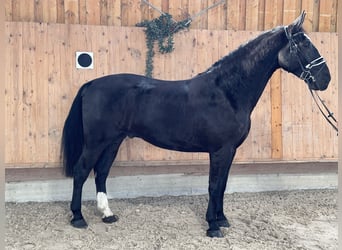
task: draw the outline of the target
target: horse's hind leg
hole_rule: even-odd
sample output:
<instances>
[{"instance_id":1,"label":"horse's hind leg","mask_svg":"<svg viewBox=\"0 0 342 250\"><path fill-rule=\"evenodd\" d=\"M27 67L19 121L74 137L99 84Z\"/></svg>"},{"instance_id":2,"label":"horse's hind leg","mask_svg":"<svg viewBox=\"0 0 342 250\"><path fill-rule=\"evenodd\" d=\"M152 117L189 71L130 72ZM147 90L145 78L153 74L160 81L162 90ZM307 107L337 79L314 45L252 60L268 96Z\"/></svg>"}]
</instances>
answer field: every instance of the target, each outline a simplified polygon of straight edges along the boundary
<instances>
[{"instance_id":1,"label":"horse's hind leg","mask_svg":"<svg viewBox=\"0 0 342 250\"><path fill-rule=\"evenodd\" d=\"M97 207L99 211L103 214L102 221L106 223L112 223L117 221L118 217L112 213L111 209L109 208L106 189L106 180L113 162L117 154L120 145L122 141L122 138L112 145L108 146L104 151L101 156L101 158L96 165L94 170L95 174L95 180L97 195Z\"/></svg>"},{"instance_id":2,"label":"horse's hind leg","mask_svg":"<svg viewBox=\"0 0 342 250\"><path fill-rule=\"evenodd\" d=\"M74 173L73 184L73 192L71 204L70 208L73 214L73 219L72 217L71 223L74 227L79 228L84 228L88 226L82 214L81 210L82 192L83 186L91 170L97 161L102 150L99 151L98 149L94 150L87 149L83 149L82 153L75 167Z\"/></svg>"}]
</instances>

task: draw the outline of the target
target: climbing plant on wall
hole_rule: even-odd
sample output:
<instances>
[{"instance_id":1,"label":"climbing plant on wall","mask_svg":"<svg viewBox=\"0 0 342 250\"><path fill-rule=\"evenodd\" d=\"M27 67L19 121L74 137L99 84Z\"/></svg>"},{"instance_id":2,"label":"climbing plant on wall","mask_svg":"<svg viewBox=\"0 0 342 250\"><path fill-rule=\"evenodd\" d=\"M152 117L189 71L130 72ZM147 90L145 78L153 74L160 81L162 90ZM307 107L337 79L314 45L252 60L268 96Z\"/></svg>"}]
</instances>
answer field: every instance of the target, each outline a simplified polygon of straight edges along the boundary
<instances>
[{"instance_id":1,"label":"climbing plant on wall","mask_svg":"<svg viewBox=\"0 0 342 250\"><path fill-rule=\"evenodd\" d=\"M221 4L225 3L226 0L222 0L202 10L196 14L182 21L178 22L174 20L170 14L163 12L150 3L146 0L143 0L143 2L151 7L160 13L161 13L161 16L152 20L146 20L135 25L141 27L145 27L146 43L147 47L146 60L146 64L145 75L148 77L152 77L153 73L153 58L155 54L154 49L154 42L158 41L159 52L163 54L167 53L171 53L174 49L174 44L173 35L178 32L189 27L193 19L201 15L205 12Z\"/></svg>"},{"instance_id":2,"label":"climbing plant on wall","mask_svg":"<svg viewBox=\"0 0 342 250\"><path fill-rule=\"evenodd\" d=\"M146 57L146 64L145 75L152 78L153 70L153 58L155 54L154 49L154 42L158 41L159 52L163 54L172 52L174 49L174 42L173 35L183 29L189 27L191 22L187 19L179 22L175 22L170 14L162 14L161 16L152 20L139 23L135 26L147 28L144 30L146 37L147 52Z\"/></svg>"}]
</instances>

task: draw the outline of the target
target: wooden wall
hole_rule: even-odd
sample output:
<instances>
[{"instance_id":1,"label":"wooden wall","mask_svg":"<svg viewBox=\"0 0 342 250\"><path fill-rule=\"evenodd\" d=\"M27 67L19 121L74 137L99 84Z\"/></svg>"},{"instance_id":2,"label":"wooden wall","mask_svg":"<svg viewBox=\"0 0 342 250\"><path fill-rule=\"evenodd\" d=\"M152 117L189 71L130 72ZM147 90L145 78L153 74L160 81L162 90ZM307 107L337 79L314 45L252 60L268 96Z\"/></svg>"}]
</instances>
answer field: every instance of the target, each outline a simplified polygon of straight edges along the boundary
<instances>
[{"instance_id":1,"label":"wooden wall","mask_svg":"<svg viewBox=\"0 0 342 250\"><path fill-rule=\"evenodd\" d=\"M303 10L307 11L307 16L308 20L305 24L306 31L337 32L337 6L338 0L226 0L224 4L212 9L195 19L190 28L194 29L229 30L261 30L268 29L276 25L289 23ZM115 26L132 26L141 21L155 18L159 16L159 12L150 7L141 0L5 0L5 13L7 21L24 21L72 24L104 25ZM172 14L175 20L179 21L195 14L221 0L147 0L153 5L164 12Z\"/></svg>"},{"instance_id":2,"label":"wooden wall","mask_svg":"<svg viewBox=\"0 0 342 250\"><path fill-rule=\"evenodd\" d=\"M145 38L143 29L131 27L53 24L28 22L6 22L5 90L6 114L6 162L8 167L16 167L44 165L51 166L58 165L61 130L72 101L78 89L84 82L103 75L122 72L129 72L143 74L145 66ZM306 86L302 81L283 71L277 71L267 87L252 116L252 128L249 137L237 153L236 162L273 161L302 161L337 160L337 135L320 115L312 100ZM158 78L172 80L189 78L206 69L213 63L246 41L258 35L258 31L204 30L195 29L175 34L175 52L165 55L156 54L154 75ZM186 163L190 164L207 162L207 154L182 153L156 148L138 139L127 139L121 147L118 157L119 164L170 164ZM332 75L331 85L322 95L331 109L337 112L337 33L310 33L311 38L327 61ZM76 70L75 65L75 51L94 51L94 70Z\"/></svg>"}]
</instances>

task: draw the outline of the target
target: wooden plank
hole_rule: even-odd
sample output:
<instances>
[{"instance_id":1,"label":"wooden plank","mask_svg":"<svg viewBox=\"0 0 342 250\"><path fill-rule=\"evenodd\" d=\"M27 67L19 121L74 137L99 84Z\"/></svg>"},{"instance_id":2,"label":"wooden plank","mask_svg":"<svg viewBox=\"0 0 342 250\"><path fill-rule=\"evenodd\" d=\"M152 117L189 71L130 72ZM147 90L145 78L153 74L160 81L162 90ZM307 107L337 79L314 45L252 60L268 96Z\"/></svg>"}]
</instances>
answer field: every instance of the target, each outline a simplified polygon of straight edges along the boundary
<instances>
[{"instance_id":1,"label":"wooden plank","mask_svg":"<svg viewBox=\"0 0 342 250\"><path fill-rule=\"evenodd\" d=\"M227 29L238 30L245 30L246 26L246 0L227 0Z\"/></svg>"},{"instance_id":2,"label":"wooden plank","mask_svg":"<svg viewBox=\"0 0 342 250\"><path fill-rule=\"evenodd\" d=\"M224 4L221 4L212 9L208 10L208 29L211 30L225 30L227 26L227 7L226 3L222 3ZM211 6L219 1L216 0L208 0L208 6Z\"/></svg>"},{"instance_id":3,"label":"wooden plank","mask_svg":"<svg viewBox=\"0 0 342 250\"><path fill-rule=\"evenodd\" d=\"M108 0L103 0L99 2L100 8L99 6L100 10L100 25L109 25L108 22L110 15L108 7Z\"/></svg>"},{"instance_id":4,"label":"wooden plank","mask_svg":"<svg viewBox=\"0 0 342 250\"><path fill-rule=\"evenodd\" d=\"M330 27L329 31L332 32L337 32L337 21L338 5L338 0L332 0L332 11L331 18ZM328 30L322 30L323 33L325 31L328 32Z\"/></svg>"},{"instance_id":5,"label":"wooden plank","mask_svg":"<svg viewBox=\"0 0 342 250\"><path fill-rule=\"evenodd\" d=\"M121 0L110 0L107 5L107 11L108 15L107 19L108 25L120 26L122 25L121 10Z\"/></svg>"},{"instance_id":6,"label":"wooden plank","mask_svg":"<svg viewBox=\"0 0 342 250\"><path fill-rule=\"evenodd\" d=\"M157 11L154 9L150 7L148 9L148 18L146 19L151 20L152 20L159 17L161 14ZM150 3L157 8L157 9L162 10L162 0L149 0ZM167 11L165 11L163 12L168 13L168 10L165 10ZM145 19L141 18L141 21ZM165 8L165 3L164 6Z\"/></svg>"},{"instance_id":7,"label":"wooden plank","mask_svg":"<svg viewBox=\"0 0 342 250\"><path fill-rule=\"evenodd\" d=\"M334 12L332 8L333 8L334 4L334 1L320 1L319 11L317 14L319 17L317 31L330 31L330 26L332 25Z\"/></svg>"},{"instance_id":8,"label":"wooden plank","mask_svg":"<svg viewBox=\"0 0 342 250\"><path fill-rule=\"evenodd\" d=\"M259 0L247 0L246 3L246 30L258 30L258 25L259 19L258 21L259 14L258 16L259 6Z\"/></svg>"},{"instance_id":9,"label":"wooden plank","mask_svg":"<svg viewBox=\"0 0 342 250\"><path fill-rule=\"evenodd\" d=\"M303 26L306 31L309 32L313 31L313 21L314 17L313 8L314 4L313 6L312 0L302 0L302 10L305 10L306 12L306 18L304 23Z\"/></svg>"},{"instance_id":10,"label":"wooden plank","mask_svg":"<svg viewBox=\"0 0 342 250\"><path fill-rule=\"evenodd\" d=\"M5 3L5 21L12 21L13 19L13 0L6 0Z\"/></svg>"},{"instance_id":11,"label":"wooden plank","mask_svg":"<svg viewBox=\"0 0 342 250\"><path fill-rule=\"evenodd\" d=\"M86 0L85 3L85 13L86 19L84 23L82 22L80 22L80 24L99 25L101 24L101 13L100 4L101 0ZM82 11L83 13L83 10Z\"/></svg>"},{"instance_id":12,"label":"wooden plank","mask_svg":"<svg viewBox=\"0 0 342 250\"><path fill-rule=\"evenodd\" d=\"M283 152L282 129L282 102L281 73L280 71L276 71L271 78L269 83L270 85L271 111L271 159L281 159ZM265 29L270 29L283 23L283 10L284 2L281 0L276 1L272 1L266 0L265 5Z\"/></svg>"},{"instance_id":13,"label":"wooden plank","mask_svg":"<svg viewBox=\"0 0 342 250\"><path fill-rule=\"evenodd\" d=\"M189 0L181 0L177 1L168 1L168 13L172 15L174 19L178 21L183 20L190 16L189 11Z\"/></svg>"},{"instance_id":14,"label":"wooden plank","mask_svg":"<svg viewBox=\"0 0 342 250\"><path fill-rule=\"evenodd\" d=\"M265 10L266 0L259 0L258 18L258 29L256 30L265 30Z\"/></svg>"},{"instance_id":15,"label":"wooden plank","mask_svg":"<svg viewBox=\"0 0 342 250\"><path fill-rule=\"evenodd\" d=\"M166 13L169 13L169 1L167 0L162 0L161 6L161 10Z\"/></svg>"},{"instance_id":16,"label":"wooden plank","mask_svg":"<svg viewBox=\"0 0 342 250\"><path fill-rule=\"evenodd\" d=\"M283 15L283 24L286 25L290 24L300 14L302 5L301 0L284 0Z\"/></svg>"},{"instance_id":17,"label":"wooden plank","mask_svg":"<svg viewBox=\"0 0 342 250\"><path fill-rule=\"evenodd\" d=\"M56 0L56 22L59 23L65 23L65 11L64 0Z\"/></svg>"},{"instance_id":18,"label":"wooden plank","mask_svg":"<svg viewBox=\"0 0 342 250\"><path fill-rule=\"evenodd\" d=\"M283 143L283 160L289 160L295 158L294 153L294 149L293 144L297 139L294 135L294 126L292 117L293 109L295 109L293 102L294 96L298 97L300 93L293 93L294 87L291 87L291 82L295 82L296 79L295 76L286 73L282 75L282 108L283 106L282 115L282 124L283 132L282 130L283 139L282 137Z\"/></svg>"},{"instance_id":19,"label":"wooden plank","mask_svg":"<svg viewBox=\"0 0 342 250\"><path fill-rule=\"evenodd\" d=\"M208 0L189 0L189 13L191 17L197 14L208 7ZM207 29L208 25L208 13L206 12L201 15L195 18L192 23L191 26L191 28L196 29Z\"/></svg>"},{"instance_id":20,"label":"wooden plank","mask_svg":"<svg viewBox=\"0 0 342 250\"><path fill-rule=\"evenodd\" d=\"M64 0L65 16L65 23L70 24L76 24L80 23L80 18L79 1L77 0Z\"/></svg>"},{"instance_id":21,"label":"wooden plank","mask_svg":"<svg viewBox=\"0 0 342 250\"><path fill-rule=\"evenodd\" d=\"M34 0L12 0L12 21L33 21L34 19Z\"/></svg>"},{"instance_id":22,"label":"wooden plank","mask_svg":"<svg viewBox=\"0 0 342 250\"><path fill-rule=\"evenodd\" d=\"M34 21L37 22L49 22L49 13L47 7L46 9L48 1L35 1L34 4Z\"/></svg>"},{"instance_id":23,"label":"wooden plank","mask_svg":"<svg viewBox=\"0 0 342 250\"><path fill-rule=\"evenodd\" d=\"M129 0L121 0L121 14L120 12L121 20L121 25L124 26L129 26Z\"/></svg>"},{"instance_id":24,"label":"wooden plank","mask_svg":"<svg viewBox=\"0 0 342 250\"><path fill-rule=\"evenodd\" d=\"M134 26L138 23L141 22L141 18L140 1L130 0L121 0L121 24L124 26Z\"/></svg>"},{"instance_id":25,"label":"wooden plank","mask_svg":"<svg viewBox=\"0 0 342 250\"><path fill-rule=\"evenodd\" d=\"M71 98L67 88L69 82L66 82L68 70L65 66L62 60L65 57L57 56L62 54L66 56L63 49L68 43L65 38L65 34L63 29L61 29L62 25L57 25L52 28L47 28L47 34L48 38L53 38L54 42L49 39L48 44L52 52L45 56L48 63L48 95L49 101L48 108L49 112L48 119L48 129L49 133L48 148L49 149L48 156L49 162L59 162L59 157L60 140L62 133L63 123L67 114L71 102ZM64 70L61 70L62 66Z\"/></svg>"},{"instance_id":26,"label":"wooden plank","mask_svg":"<svg viewBox=\"0 0 342 250\"><path fill-rule=\"evenodd\" d=\"M312 27L312 31L316 32L319 31L320 14L320 2L322 1L318 0L314 0L316 1L313 1L313 10ZM325 2L327 2L326 0Z\"/></svg>"},{"instance_id":27,"label":"wooden plank","mask_svg":"<svg viewBox=\"0 0 342 250\"><path fill-rule=\"evenodd\" d=\"M39 49L42 47L37 45L40 41L37 40L36 28L34 23L25 23L23 26L23 39L26 43L23 43L23 68L22 66L23 73L26 77L20 89L22 92L19 103L22 111L21 116L21 122L26 125L22 128L21 134L19 135L26 150L19 153L19 158L28 162L42 162L46 161L47 149L45 142L47 137L46 130L46 122L43 120L47 118L45 115L45 109L47 102L43 99L47 97L45 85L40 82L37 70L39 63L37 62L37 58L40 53Z\"/></svg>"},{"instance_id":28,"label":"wooden plank","mask_svg":"<svg viewBox=\"0 0 342 250\"><path fill-rule=\"evenodd\" d=\"M270 92L271 100L271 135L272 159L281 159L283 155L282 126L282 103L281 80L281 71L276 71L273 75L270 81L271 93Z\"/></svg>"},{"instance_id":29,"label":"wooden plank","mask_svg":"<svg viewBox=\"0 0 342 250\"><path fill-rule=\"evenodd\" d=\"M5 163L12 163L19 162L18 157L17 150L22 148L22 142L20 139L22 124L19 117L20 117L21 110L19 106L20 91L22 82L22 44L22 23L6 23L5 28L5 34L8 39L6 39L7 43L6 45L5 64L5 137L6 141L5 154Z\"/></svg>"},{"instance_id":30,"label":"wooden plank","mask_svg":"<svg viewBox=\"0 0 342 250\"><path fill-rule=\"evenodd\" d=\"M35 114L29 118L35 122L34 143L36 146L36 150L35 154L37 158L33 161L38 162L48 162L48 156L49 148L47 147L49 138L48 123L49 109L47 108L49 101L48 97L49 73L48 69L50 64L45 60L47 56L52 53L50 46L49 40L47 36L47 23L31 23L31 28L35 34L35 47L36 49L34 53L35 64L34 68L36 76L36 78L33 82L33 89L35 89Z\"/></svg>"},{"instance_id":31,"label":"wooden plank","mask_svg":"<svg viewBox=\"0 0 342 250\"><path fill-rule=\"evenodd\" d=\"M107 28L103 26L99 26L101 27L97 27L96 32L92 32L90 33L91 37L90 38L92 42L92 46L94 54L95 69L96 73L95 72L96 77L99 77L107 75L112 73L111 72L108 66L112 63L109 57L109 51L108 46L109 38L112 34L108 32Z\"/></svg>"},{"instance_id":32,"label":"wooden plank","mask_svg":"<svg viewBox=\"0 0 342 250\"><path fill-rule=\"evenodd\" d=\"M264 24L265 30L271 29L277 26L285 24L283 22L284 5L284 1L282 0L273 1L269 0L266 0L265 3L265 26ZM293 17L292 22L294 19Z\"/></svg>"},{"instance_id":33,"label":"wooden plank","mask_svg":"<svg viewBox=\"0 0 342 250\"><path fill-rule=\"evenodd\" d=\"M87 0L78 0L79 4L78 6L79 10L79 22L76 23L78 24L87 24L87 17L88 13L87 6Z\"/></svg>"}]
</instances>

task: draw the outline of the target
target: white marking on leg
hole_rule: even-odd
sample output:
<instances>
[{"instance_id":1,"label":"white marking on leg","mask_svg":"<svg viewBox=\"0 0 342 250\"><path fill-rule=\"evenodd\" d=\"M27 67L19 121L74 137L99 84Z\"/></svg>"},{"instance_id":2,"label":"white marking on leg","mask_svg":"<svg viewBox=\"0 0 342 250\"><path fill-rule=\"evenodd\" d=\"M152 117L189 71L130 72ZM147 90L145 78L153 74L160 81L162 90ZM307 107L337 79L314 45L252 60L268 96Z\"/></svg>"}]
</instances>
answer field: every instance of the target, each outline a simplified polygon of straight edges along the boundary
<instances>
[{"instance_id":1,"label":"white marking on leg","mask_svg":"<svg viewBox=\"0 0 342 250\"><path fill-rule=\"evenodd\" d=\"M113 216L113 214L111 210L108 205L108 201L106 193L100 192L98 193L97 194L97 207L99 211L103 213L103 214L102 218L109 217L109 216Z\"/></svg>"}]
</instances>

